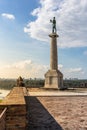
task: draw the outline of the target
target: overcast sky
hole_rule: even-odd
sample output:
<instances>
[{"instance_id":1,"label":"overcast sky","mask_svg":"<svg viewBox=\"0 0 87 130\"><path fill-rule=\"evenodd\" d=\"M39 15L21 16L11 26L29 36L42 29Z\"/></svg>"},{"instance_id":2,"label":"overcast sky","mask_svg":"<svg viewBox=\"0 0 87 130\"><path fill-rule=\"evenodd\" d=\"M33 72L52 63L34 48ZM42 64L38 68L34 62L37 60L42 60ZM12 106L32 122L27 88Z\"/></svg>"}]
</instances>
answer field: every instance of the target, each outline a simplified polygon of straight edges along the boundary
<instances>
[{"instance_id":1,"label":"overcast sky","mask_svg":"<svg viewBox=\"0 0 87 130\"><path fill-rule=\"evenodd\" d=\"M44 76L45 72L49 69L50 55L50 39L48 35L51 33L52 24L51 26L50 19L51 19L55 16L56 17L57 25L57 32L59 36L58 41L58 59L59 69L63 72L64 76L64 78L74 78L87 79L87 0L25 0L0 0L0 78L16 78L20 76L20 75L25 78L44 78Z\"/></svg>"}]
</instances>

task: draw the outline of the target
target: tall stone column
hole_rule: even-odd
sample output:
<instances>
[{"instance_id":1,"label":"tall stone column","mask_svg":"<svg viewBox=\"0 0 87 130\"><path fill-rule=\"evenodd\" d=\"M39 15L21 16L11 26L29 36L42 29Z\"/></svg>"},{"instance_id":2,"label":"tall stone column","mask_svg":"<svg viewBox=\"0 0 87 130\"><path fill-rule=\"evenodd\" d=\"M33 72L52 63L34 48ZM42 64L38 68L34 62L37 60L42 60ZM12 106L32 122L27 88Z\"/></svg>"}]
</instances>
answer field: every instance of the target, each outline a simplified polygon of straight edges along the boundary
<instances>
[{"instance_id":1,"label":"tall stone column","mask_svg":"<svg viewBox=\"0 0 87 130\"><path fill-rule=\"evenodd\" d=\"M50 54L50 70L58 70L58 66L57 53L57 39L58 35L55 33L51 34L49 36L51 39Z\"/></svg>"},{"instance_id":2,"label":"tall stone column","mask_svg":"<svg viewBox=\"0 0 87 130\"><path fill-rule=\"evenodd\" d=\"M54 88L58 89L59 85L58 87L58 67L57 52L57 39L58 35L56 33L52 33L48 36L51 38L50 49L50 70L48 70L48 71L45 75L45 88Z\"/></svg>"}]
</instances>

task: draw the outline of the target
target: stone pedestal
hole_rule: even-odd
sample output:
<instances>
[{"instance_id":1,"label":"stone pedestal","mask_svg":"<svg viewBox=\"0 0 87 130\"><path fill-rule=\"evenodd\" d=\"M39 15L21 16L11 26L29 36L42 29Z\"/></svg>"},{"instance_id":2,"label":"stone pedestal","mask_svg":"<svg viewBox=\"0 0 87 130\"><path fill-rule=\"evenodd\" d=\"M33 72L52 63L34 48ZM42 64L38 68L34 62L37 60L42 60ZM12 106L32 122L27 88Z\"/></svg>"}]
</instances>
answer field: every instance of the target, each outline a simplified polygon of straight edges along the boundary
<instances>
[{"instance_id":1,"label":"stone pedestal","mask_svg":"<svg viewBox=\"0 0 87 130\"><path fill-rule=\"evenodd\" d=\"M45 75L45 86L43 87L48 88L52 88L59 89L63 89L63 74L58 70L48 70L48 71Z\"/></svg>"},{"instance_id":2,"label":"stone pedestal","mask_svg":"<svg viewBox=\"0 0 87 130\"><path fill-rule=\"evenodd\" d=\"M48 71L45 75L45 88L50 88L61 89L63 86L63 75L58 69L58 62L57 58L58 60L57 53L57 39L58 35L55 33L50 34L49 36L51 39L50 54L50 70L48 70Z\"/></svg>"},{"instance_id":3,"label":"stone pedestal","mask_svg":"<svg viewBox=\"0 0 87 130\"><path fill-rule=\"evenodd\" d=\"M56 70L48 70L48 71L45 75L45 88L57 88L58 90L58 74Z\"/></svg>"}]
</instances>

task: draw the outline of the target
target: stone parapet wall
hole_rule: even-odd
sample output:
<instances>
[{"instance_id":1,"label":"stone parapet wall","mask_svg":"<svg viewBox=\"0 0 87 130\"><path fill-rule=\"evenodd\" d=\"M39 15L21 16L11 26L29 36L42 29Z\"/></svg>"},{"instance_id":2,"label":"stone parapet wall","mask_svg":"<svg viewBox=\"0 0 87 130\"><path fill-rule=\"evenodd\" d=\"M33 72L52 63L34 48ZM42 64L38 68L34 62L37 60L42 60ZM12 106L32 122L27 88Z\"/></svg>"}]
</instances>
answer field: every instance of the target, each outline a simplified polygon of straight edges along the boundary
<instances>
[{"instance_id":1,"label":"stone parapet wall","mask_svg":"<svg viewBox=\"0 0 87 130\"><path fill-rule=\"evenodd\" d=\"M26 106L24 105L11 105L13 106L8 106L8 109L6 115L6 130L19 130L20 129L21 130L25 130L26 128Z\"/></svg>"},{"instance_id":2,"label":"stone parapet wall","mask_svg":"<svg viewBox=\"0 0 87 130\"><path fill-rule=\"evenodd\" d=\"M6 116L6 130L20 130L18 129L22 130L25 130L26 128L26 104L25 102L23 88L21 87L14 87L7 96L0 104L0 109L2 109L6 107L7 107Z\"/></svg>"}]
</instances>

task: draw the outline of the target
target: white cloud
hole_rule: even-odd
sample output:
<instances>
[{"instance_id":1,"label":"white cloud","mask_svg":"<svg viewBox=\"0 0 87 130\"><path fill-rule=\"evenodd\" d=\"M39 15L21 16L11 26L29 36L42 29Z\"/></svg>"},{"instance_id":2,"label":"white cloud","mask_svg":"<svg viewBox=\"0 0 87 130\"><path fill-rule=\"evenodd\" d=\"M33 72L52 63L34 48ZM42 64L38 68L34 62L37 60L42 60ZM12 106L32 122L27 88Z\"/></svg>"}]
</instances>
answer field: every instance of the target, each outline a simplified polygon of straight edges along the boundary
<instances>
[{"instance_id":1,"label":"white cloud","mask_svg":"<svg viewBox=\"0 0 87 130\"><path fill-rule=\"evenodd\" d=\"M48 66L40 64L35 63L30 60L23 60L25 61L20 61L12 64L6 65L2 67L0 67L0 78L19 78L17 77L21 75L23 77L28 78L32 77L30 78L36 78L34 77L39 78L43 78L44 76L44 75L48 69Z\"/></svg>"},{"instance_id":2,"label":"white cloud","mask_svg":"<svg viewBox=\"0 0 87 130\"><path fill-rule=\"evenodd\" d=\"M51 31L51 26L50 19L55 16L57 21L57 28L59 36L60 36L58 41L59 43L58 45L61 47L80 47L87 46L87 35L86 37L87 31L87 0L52 0L40 0L40 4L38 8L34 9L31 14L36 17L36 20L34 21L29 22L27 26L24 28L24 32L28 33L31 37L42 41L48 41L48 35Z\"/></svg>"},{"instance_id":3,"label":"white cloud","mask_svg":"<svg viewBox=\"0 0 87 130\"><path fill-rule=\"evenodd\" d=\"M78 72L82 72L82 68L70 68L69 71L71 73L75 72L73 73Z\"/></svg>"},{"instance_id":4,"label":"white cloud","mask_svg":"<svg viewBox=\"0 0 87 130\"><path fill-rule=\"evenodd\" d=\"M85 78L85 74L84 70L80 67L76 68L64 68L62 69L64 76L64 78L77 78L81 79Z\"/></svg>"},{"instance_id":5,"label":"white cloud","mask_svg":"<svg viewBox=\"0 0 87 130\"><path fill-rule=\"evenodd\" d=\"M10 68L15 69L24 69L27 65L31 65L32 63L32 61L30 60L23 60L25 61L20 61L12 64L10 65L6 65L5 68L10 69Z\"/></svg>"},{"instance_id":6,"label":"white cloud","mask_svg":"<svg viewBox=\"0 0 87 130\"><path fill-rule=\"evenodd\" d=\"M6 18L12 20L16 19L15 18L15 16L13 14L3 13L1 15Z\"/></svg>"},{"instance_id":7,"label":"white cloud","mask_svg":"<svg viewBox=\"0 0 87 130\"><path fill-rule=\"evenodd\" d=\"M49 66L48 65L44 65L36 63L31 60L22 60L24 61L19 61L15 63L11 64L8 64L2 67L0 65L0 78L19 78L17 77L21 76L25 78L36 78L34 77L39 78L44 78L44 74L49 70ZM81 67L75 68L66 68L61 64L58 65L60 71L63 73L65 79L66 78L83 78L85 73L83 69Z\"/></svg>"},{"instance_id":8,"label":"white cloud","mask_svg":"<svg viewBox=\"0 0 87 130\"><path fill-rule=\"evenodd\" d=\"M58 66L58 69L62 69L63 67L62 63L61 65L60 63Z\"/></svg>"}]
</instances>

